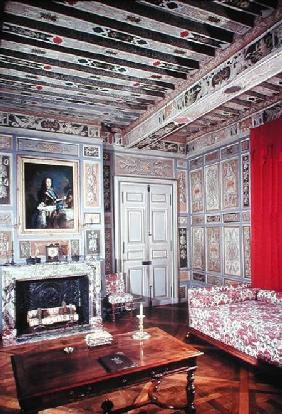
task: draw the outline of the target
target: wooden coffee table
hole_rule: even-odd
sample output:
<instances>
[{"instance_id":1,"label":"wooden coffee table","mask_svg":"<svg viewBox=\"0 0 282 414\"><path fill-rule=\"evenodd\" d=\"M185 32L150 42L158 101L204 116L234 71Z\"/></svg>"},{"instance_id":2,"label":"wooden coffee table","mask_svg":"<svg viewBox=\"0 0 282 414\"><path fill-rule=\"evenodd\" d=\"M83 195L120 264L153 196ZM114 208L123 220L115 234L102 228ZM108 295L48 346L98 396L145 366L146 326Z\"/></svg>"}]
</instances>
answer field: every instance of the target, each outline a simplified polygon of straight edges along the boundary
<instances>
[{"instance_id":1,"label":"wooden coffee table","mask_svg":"<svg viewBox=\"0 0 282 414\"><path fill-rule=\"evenodd\" d=\"M159 401L156 394L163 376L182 371L187 371L187 384L186 388L187 404L181 407L171 404L167 408L183 409L187 413L195 413L194 398L195 391L194 382L194 373L197 367L195 359L203 353L177 339L158 328L151 328L146 331L151 334L151 338L141 341L132 339L132 333L120 334L116 335L112 344L88 348L85 342L84 336L68 339L67 345L73 348L73 352L67 353L64 349L65 345L24 352L17 349L11 357L16 382L18 399L23 414L34 414L41 410L62 405L83 399L111 392L120 388L151 381L150 388L147 401L114 410L113 403L109 400L102 401L101 408L103 413L121 413L152 403L162 407L167 406ZM97 359L117 352L122 352L133 362L136 366L109 373Z\"/></svg>"}]
</instances>

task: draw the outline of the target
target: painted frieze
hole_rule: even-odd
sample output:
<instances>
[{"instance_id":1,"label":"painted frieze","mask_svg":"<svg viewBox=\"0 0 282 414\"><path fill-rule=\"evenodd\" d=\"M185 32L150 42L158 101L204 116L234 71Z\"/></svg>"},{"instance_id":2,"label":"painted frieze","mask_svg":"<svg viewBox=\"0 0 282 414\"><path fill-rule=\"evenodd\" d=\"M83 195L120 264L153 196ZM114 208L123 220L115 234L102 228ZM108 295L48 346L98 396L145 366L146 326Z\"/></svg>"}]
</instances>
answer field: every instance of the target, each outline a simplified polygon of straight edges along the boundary
<instances>
[{"instance_id":1,"label":"painted frieze","mask_svg":"<svg viewBox=\"0 0 282 414\"><path fill-rule=\"evenodd\" d=\"M0 154L0 205L10 205L11 203L11 156L7 154Z\"/></svg>"},{"instance_id":2,"label":"painted frieze","mask_svg":"<svg viewBox=\"0 0 282 414\"><path fill-rule=\"evenodd\" d=\"M214 165L209 165L205 167L205 184L206 198L205 196L206 204L206 210L209 211L214 210L218 210L220 207L220 201L219 178L219 164L212 164Z\"/></svg>"},{"instance_id":3,"label":"painted frieze","mask_svg":"<svg viewBox=\"0 0 282 414\"><path fill-rule=\"evenodd\" d=\"M29 138L25 138L19 137L17 140L17 150L22 151L39 152L49 154L54 154L54 153L73 156L77 157L78 155L79 146L76 144L65 143L48 141L41 140Z\"/></svg>"},{"instance_id":4,"label":"painted frieze","mask_svg":"<svg viewBox=\"0 0 282 414\"><path fill-rule=\"evenodd\" d=\"M99 138L100 134L100 127L98 126L82 124L68 122L55 119L39 117L24 114L14 113L6 113L0 112L0 125L12 127L17 128L21 128L40 131L47 131L55 133L60 133L85 137Z\"/></svg>"},{"instance_id":5,"label":"painted frieze","mask_svg":"<svg viewBox=\"0 0 282 414\"><path fill-rule=\"evenodd\" d=\"M185 228L179 228L178 230L179 250L179 267L181 268L185 268L188 266L187 253L187 229Z\"/></svg>"},{"instance_id":6,"label":"painted frieze","mask_svg":"<svg viewBox=\"0 0 282 414\"><path fill-rule=\"evenodd\" d=\"M221 158L223 159L232 157L238 154L239 152L239 143L235 143L237 144L230 145L221 149Z\"/></svg>"},{"instance_id":7,"label":"painted frieze","mask_svg":"<svg viewBox=\"0 0 282 414\"><path fill-rule=\"evenodd\" d=\"M224 273L228 275L233 275L240 276L241 274L240 248L240 232L239 227L225 227L224 230Z\"/></svg>"},{"instance_id":8,"label":"painted frieze","mask_svg":"<svg viewBox=\"0 0 282 414\"><path fill-rule=\"evenodd\" d=\"M192 268L195 269L204 270L205 268L205 247L204 232L204 228L202 227L193 227L192 230Z\"/></svg>"},{"instance_id":9,"label":"painted frieze","mask_svg":"<svg viewBox=\"0 0 282 414\"><path fill-rule=\"evenodd\" d=\"M250 171L249 154L246 154L242 155L242 197L243 207L249 207L250 205Z\"/></svg>"},{"instance_id":10,"label":"painted frieze","mask_svg":"<svg viewBox=\"0 0 282 414\"><path fill-rule=\"evenodd\" d=\"M237 208L239 205L238 178L239 171L238 166L239 162L238 159L225 160L227 161L222 162L222 195L223 209Z\"/></svg>"},{"instance_id":11,"label":"painted frieze","mask_svg":"<svg viewBox=\"0 0 282 414\"><path fill-rule=\"evenodd\" d=\"M201 169L197 169L199 170L195 170L190 173L191 190L191 194L192 212L194 213L203 211L203 170Z\"/></svg>"},{"instance_id":12,"label":"painted frieze","mask_svg":"<svg viewBox=\"0 0 282 414\"><path fill-rule=\"evenodd\" d=\"M177 168L181 168L186 169L188 168L188 161L184 159L177 159Z\"/></svg>"},{"instance_id":13,"label":"painted frieze","mask_svg":"<svg viewBox=\"0 0 282 414\"><path fill-rule=\"evenodd\" d=\"M116 155L115 160L115 169L116 175L130 175L155 177L174 178L174 165L173 160L167 159L148 159L139 157L129 156Z\"/></svg>"},{"instance_id":14,"label":"painted frieze","mask_svg":"<svg viewBox=\"0 0 282 414\"><path fill-rule=\"evenodd\" d=\"M91 162L84 162L83 166L84 174L84 208L91 208L100 207L99 181L99 163L95 162L89 163Z\"/></svg>"},{"instance_id":15,"label":"painted frieze","mask_svg":"<svg viewBox=\"0 0 282 414\"><path fill-rule=\"evenodd\" d=\"M207 230L207 271L217 272L221 272L221 239L220 237L221 231L220 227L208 227Z\"/></svg>"},{"instance_id":16,"label":"painted frieze","mask_svg":"<svg viewBox=\"0 0 282 414\"><path fill-rule=\"evenodd\" d=\"M243 246L244 266L244 276L249 278L250 276L251 278L251 250L250 252L251 244L251 227L249 226L243 226Z\"/></svg>"},{"instance_id":17,"label":"painted frieze","mask_svg":"<svg viewBox=\"0 0 282 414\"><path fill-rule=\"evenodd\" d=\"M177 178L177 193L178 207L178 211L179 213L183 213L187 212L187 175L186 171L182 170L178 170L176 174Z\"/></svg>"}]
</instances>

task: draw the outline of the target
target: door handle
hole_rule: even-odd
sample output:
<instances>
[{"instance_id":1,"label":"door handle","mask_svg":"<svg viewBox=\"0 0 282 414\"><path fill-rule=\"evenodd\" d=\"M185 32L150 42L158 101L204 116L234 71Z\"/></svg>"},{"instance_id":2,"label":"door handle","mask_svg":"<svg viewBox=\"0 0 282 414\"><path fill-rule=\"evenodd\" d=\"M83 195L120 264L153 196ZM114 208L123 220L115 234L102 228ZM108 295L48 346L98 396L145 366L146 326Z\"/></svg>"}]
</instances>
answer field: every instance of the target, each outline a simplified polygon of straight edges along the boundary
<instances>
[{"instance_id":1,"label":"door handle","mask_svg":"<svg viewBox=\"0 0 282 414\"><path fill-rule=\"evenodd\" d=\"M142 265L152 265L152 261L150 260L146 260L148 261L142 261Z\"/></svg>"}]
</instances>

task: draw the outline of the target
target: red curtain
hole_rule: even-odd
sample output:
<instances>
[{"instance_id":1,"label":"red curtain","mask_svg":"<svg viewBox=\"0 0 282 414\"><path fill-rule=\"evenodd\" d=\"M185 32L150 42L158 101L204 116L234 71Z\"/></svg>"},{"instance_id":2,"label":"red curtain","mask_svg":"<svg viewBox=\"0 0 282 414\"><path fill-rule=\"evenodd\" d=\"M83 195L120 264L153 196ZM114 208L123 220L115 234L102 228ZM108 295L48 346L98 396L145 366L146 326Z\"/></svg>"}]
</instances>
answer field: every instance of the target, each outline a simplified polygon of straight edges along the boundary
<instances>
[{"instance_id":1,"label":"red curtain","mask_svg":"<svg viewBox=\"0 0 282 414\"><path fill-rule=\"evenodd\" d=\"M252 284L255 287L282 291L282 117L272 122L251 130L251 194L252 240L251 244Z\"/></svg>"}]
</instances>

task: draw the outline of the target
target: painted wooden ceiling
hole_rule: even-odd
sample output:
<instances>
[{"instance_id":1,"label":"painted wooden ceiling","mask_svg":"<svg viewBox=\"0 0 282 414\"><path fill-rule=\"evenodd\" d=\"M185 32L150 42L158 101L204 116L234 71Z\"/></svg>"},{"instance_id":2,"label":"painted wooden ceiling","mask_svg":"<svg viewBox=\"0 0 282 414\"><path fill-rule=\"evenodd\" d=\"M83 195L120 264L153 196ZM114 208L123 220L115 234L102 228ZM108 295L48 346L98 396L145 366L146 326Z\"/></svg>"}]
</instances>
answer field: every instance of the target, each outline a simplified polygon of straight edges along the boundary
<instances>
[{"instance_id":1,"label":"painted wooden ceiling","mask_svg":"<svg viewBox=\"0 0 282 414\"><path fill-rule=\"evenodd\" d=\"M282 0L158 0L44 1L2 1L1 17L2 21L0 63L0 110L88 124L101 124L102 135L119 132L125 146L141 149L157 149L167 151L180 145L184 146L191 140L223 123L235 120L262 107L281 100L281 32Z\"/></svg>"}]
</instances>

